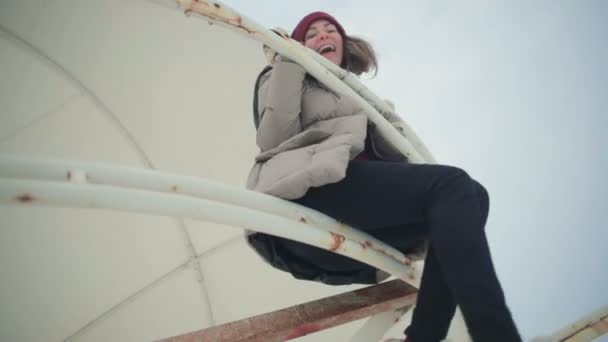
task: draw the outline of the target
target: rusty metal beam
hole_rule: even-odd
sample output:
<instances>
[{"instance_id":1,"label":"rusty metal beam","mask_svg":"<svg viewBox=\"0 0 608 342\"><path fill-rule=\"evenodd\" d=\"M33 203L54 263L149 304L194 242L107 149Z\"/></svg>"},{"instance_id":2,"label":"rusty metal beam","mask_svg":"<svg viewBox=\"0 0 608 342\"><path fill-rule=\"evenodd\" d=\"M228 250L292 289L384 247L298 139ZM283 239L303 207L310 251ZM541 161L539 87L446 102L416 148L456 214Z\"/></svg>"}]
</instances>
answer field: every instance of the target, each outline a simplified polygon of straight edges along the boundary
<instances>
[{"instance_id":1,"label":"rusty metal beam","mask_svg":"<svg viewBox=\"0 0 608 342\"><path fill-rule=\"evenodd\" d=\"M607 305L592 312L567 325L563 328L550 335L544 336L540 336L532 340L540 342L544 341L559 342L586 342L595 341L598 337L608 335L608 305Z\"/></svg>"},{"instance_id":2,"label":"rusty metal beam","mask_svg":"<svg viewBox=\"0 0 608 342\"><path fill-rule=\"evenodd\" d=\"M388 282L290 307L276 311L255 316L189 333L160 340L166 342L276 342L289 340L377 314L411 306L415 304L417 297L417 289L400 280L396 279Z\"/></svg>"},{"instance_id":3,"label":"rusty metal beam","mask_svg":"<svg viewBox=\"0 0 608 342\"><path fill-rule=\"evenodd\" d=\"M348 342L360 342L381 341L385 334L395 325L401 323L401 320L406 313L413 307L409 306L404 308L377 314L366 320L365 324L358 329L351 337Z\"/></svg>"},{"instance_id":4,"label":"rusty metal beam","mask_svg":"<svg viewBox=\"0 0 608 342\"><path fill-rule=\"evenodd\" d=\"M589 322L585 325L581 327L574 325L574 329L579 329L571 335L564 339L559 341L566 342L586 342L593 341L597 338L606 334L608 334L608 311L604 317L599 317Z\"/></svg>"}]
</instances>

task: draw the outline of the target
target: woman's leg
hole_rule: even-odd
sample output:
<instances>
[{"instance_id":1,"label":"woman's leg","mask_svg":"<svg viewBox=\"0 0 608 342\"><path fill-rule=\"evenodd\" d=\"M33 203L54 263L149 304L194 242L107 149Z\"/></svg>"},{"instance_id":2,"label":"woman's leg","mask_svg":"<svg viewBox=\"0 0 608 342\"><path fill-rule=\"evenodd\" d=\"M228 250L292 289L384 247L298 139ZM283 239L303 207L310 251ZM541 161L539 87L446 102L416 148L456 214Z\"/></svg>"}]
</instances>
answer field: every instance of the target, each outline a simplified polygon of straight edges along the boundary
<instances>
[{"instance_id":1,"label":"woman's leg","mask_svg":"<svg viewBox=\"0 0 608 342\"><path fill-rule=\"evenodd\" d=\"M440 265L435 255L434 249L431 243L427 252L417 300L410 325L405 331L405 335L410 339L407 341L422 341L437 342L443 340L446 336L455 313L456 303L451 291L443 277Z\"/></svg>"},{"instance_id":2,"label":"woman's leg","mask_svg":"<svg viewBox=\"0 0 608 342\"><path fill-rule=\"evenodd\" d=\"M441 272L463 314L470 334L475 341L521 341L521 340L506 304L503 292L496 275L484 230L485 218L478 200L474 182L465 172L457 172L440 186L434 189L434 195L427 209L427 214L430 230L430 242L434 248L434 253L441 268Z\"/></svg>"},{"instance_id":3,"label":"woman's leg","mask_svg":"<svg viewBox=\"0 0 608 342\"><path fill-rule=\"evenodd\" d=\"M411 341L440 341L446 338L448 331L456 309L456 303L452 294L444 278L432 244L430 244L425 260L424 267L417 302L415 307L410 325L404 332L409 337ZM489 211L489 197L485 188L475 180L472 180L474 184L477 197L480 207L480 212L483 224L485 226Z\"/></svg>"},{"instance_id":4,"label":"woman's leg","mask_svg":"<svg viewBox=\"0 0 608 342\"><path fill-rule=\"evenodd\" d=\"M430 243L439 272L461 309L470 332L475 341L521 341L505 302L503 293L495 273L483 227L485 222L474 181L462 170L452 166L377 162L351 162L345 179L340 182L309 190L307 194L296 202L325 213L339 220L370 233L382 227L413 224L424 222L428 223ZM437 276L432 273L426 277L432 279ZM431 305L423 306L433 311Z\"/></svg>"}]
</instances>

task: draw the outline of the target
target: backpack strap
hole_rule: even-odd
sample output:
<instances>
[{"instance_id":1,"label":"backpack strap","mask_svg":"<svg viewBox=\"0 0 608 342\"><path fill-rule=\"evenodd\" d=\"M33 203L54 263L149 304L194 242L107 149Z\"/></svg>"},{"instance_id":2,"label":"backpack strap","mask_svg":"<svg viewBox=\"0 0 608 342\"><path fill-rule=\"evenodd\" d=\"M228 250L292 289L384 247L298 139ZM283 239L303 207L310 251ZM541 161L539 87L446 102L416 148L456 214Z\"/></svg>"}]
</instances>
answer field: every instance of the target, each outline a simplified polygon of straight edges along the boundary
<instances>
[{"instance_id":1,"label":"backpack strap","mask_svg":"<svg viewBox=\"0 0 608 342\"><path fill-rule=\"evenodd\" d=\"M253 116L254 124L256 128L256 130L259 126L260 119L258 109L258 92L261 80L264 75L271 70L272 70L272 66L268 65L261 72L258 76L255 83L253 98Z\"/></svg>"}]
</instances>

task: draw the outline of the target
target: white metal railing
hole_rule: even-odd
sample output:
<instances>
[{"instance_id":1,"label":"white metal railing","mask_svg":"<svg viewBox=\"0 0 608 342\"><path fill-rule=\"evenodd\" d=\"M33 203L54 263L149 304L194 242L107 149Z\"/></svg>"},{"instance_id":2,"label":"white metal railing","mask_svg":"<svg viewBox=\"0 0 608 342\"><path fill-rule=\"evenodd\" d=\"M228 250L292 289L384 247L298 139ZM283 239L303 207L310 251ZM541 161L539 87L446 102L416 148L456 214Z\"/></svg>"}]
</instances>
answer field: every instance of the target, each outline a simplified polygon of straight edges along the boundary
<instances>
[{"instance_id":1,"label":"white metal railing","mask_svg":"<svg viewBox=\"0 0 608 342\"><path fill-rule=\"evenodd\" d=\"M38 160L7 156L0 156L0 204L41 205L111 209L190 218L214 222L279 236L327 249L362 261L407 281L413 280L412 260L395 249L362 232L358 231L314 210L264 194L192 177L175 176L155 171L90 163L53 160Z\"/></svg>"}]
</instances>

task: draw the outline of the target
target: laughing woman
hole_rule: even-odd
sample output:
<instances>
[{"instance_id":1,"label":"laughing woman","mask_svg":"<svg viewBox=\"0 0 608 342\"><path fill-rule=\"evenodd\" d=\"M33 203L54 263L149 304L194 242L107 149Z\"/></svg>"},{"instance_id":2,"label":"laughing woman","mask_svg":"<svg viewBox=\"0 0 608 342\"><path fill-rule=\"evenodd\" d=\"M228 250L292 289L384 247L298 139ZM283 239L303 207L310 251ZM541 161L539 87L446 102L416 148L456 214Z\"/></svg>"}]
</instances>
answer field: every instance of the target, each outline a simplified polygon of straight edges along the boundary
<instances>
[{"instance_id":1,"label":"laughing woman","mask_svg":"<svg viewBox=\"0 0 608 342\"><path fill-rule=\"evenodd\" d=\"M489 198L486 189L461 168L446 165L414 164L382 138L360 107L349 98L336 94L312 77L299 65L279 55L271 70L261 76L256 84L257 144L260 150L248 180L248 188L292 201L324 213L338 220L370 234L404 252L424 246L427 251L417 303L410 326L405 331L407 341L435 342L445 338L457 305L461 308L468 330L474 341L521 341L495 271L484 229L489 210ZM249 236L249 242L263 257L276 267L291 273L297 278L320 281L328 284L373 283L380 280L375 269L354 260L312 246L281 238L258 233ZM293 39L312 49L334 63L355 74L377 71L377 60L371 45L362 39L350 36L333 16L322 12L314 12L304 17L297 25L291 35ZM387 114L386 119L395 125L401 120L397 115Z\"/></svg>"}]
</instances>

